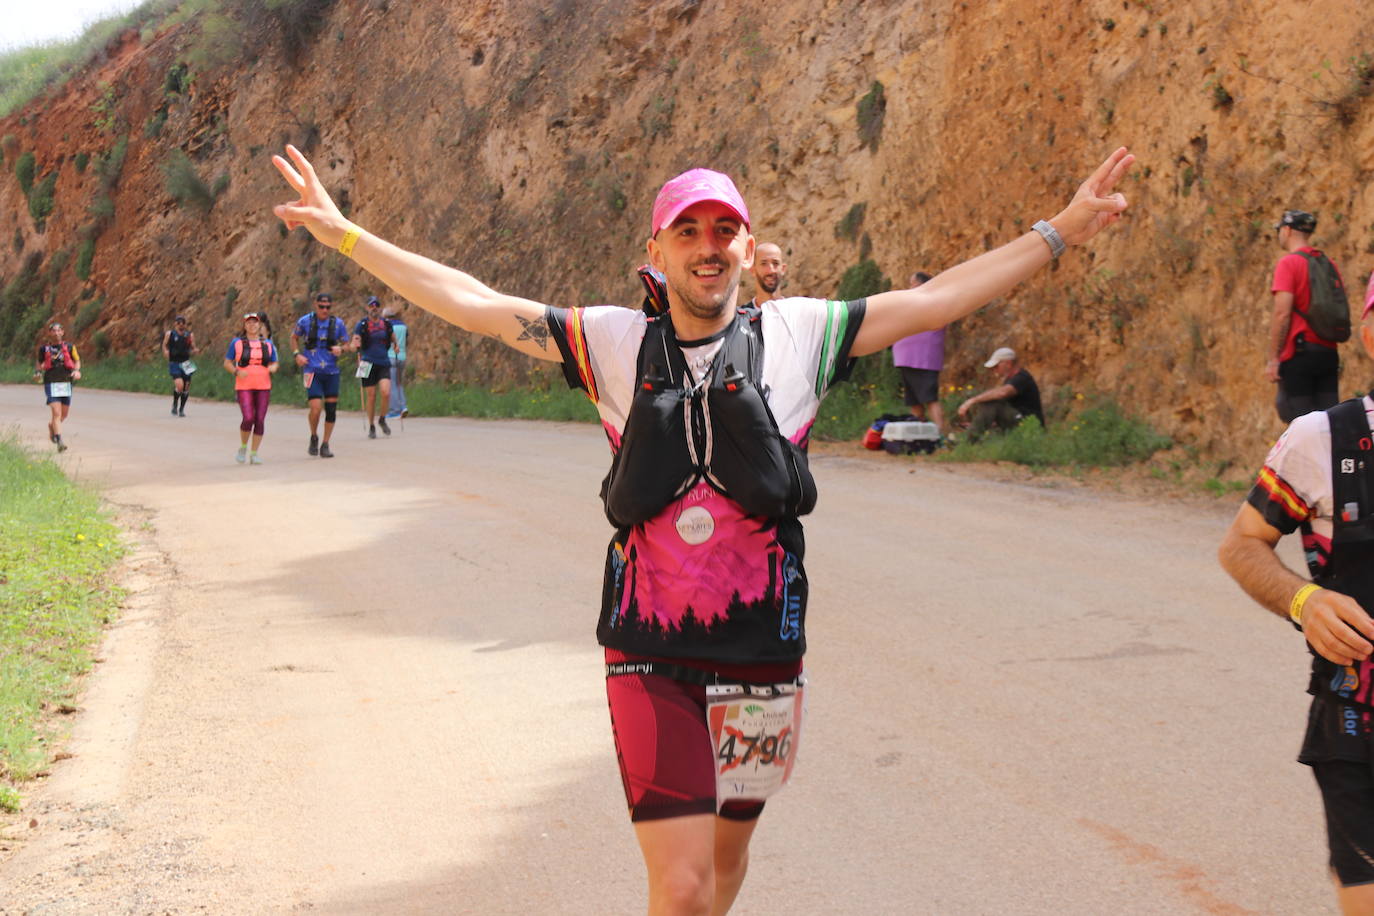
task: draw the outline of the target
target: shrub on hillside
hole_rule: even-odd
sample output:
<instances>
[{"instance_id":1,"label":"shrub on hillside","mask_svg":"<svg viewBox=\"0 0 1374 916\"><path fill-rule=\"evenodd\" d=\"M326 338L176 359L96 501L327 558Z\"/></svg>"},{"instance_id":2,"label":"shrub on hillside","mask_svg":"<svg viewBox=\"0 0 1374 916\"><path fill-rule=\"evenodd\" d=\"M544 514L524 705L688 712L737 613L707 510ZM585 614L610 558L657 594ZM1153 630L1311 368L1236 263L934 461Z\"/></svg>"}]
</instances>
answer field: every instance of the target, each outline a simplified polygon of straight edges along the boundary
<instances>
[{"instance_id":1,"label":"shrub on hillside","mask_svg":"<svg viewBox=\"0 0 1374 916\"><path fill-rule=\"evenodd\" d=\"M96 322L100 315L104 304L103 297L98 297L83 305L73 322L73 332L79 335Z\"/></svg>"},{"instance_id":2,"label":"shrub on hillside","mask_svg":"<svg viewBox=\"0 0 1374 916\"><path fill-rule=\"evenodd\" d=\"M22 154L17 160L15 166L15 175L25 196L29 195L32 189L36 168L36 161L33 152L29 151Z\"/></svg>"},{"instance_id":3,"label":"shrub on hillside","mask_svg":"<svg viewBox=\"0 0 1374 916\"><path fill-rule=\"evenodd\" d=\"M859 100L856 107L857 128L862 148L867 147L876 152L878 148L885 116L886 103L885 90L882 82L874 81L868 93Z\"/></svg>"},{"instance_id":4,"label":"shrub on hillside","mask_svg":"<svg viewBox=\"0 0 1374 916\"><path fill-rule=\"evenodd\" d=\"M128 143L128 134L120 137L106 153L97 162L96 171L100 178L102 188L107 191L111 190L117 185L120 178L127 153Z\"/></svg>"},{"instance_id":5,"label":"shrub on hillside","mask_svg":"<svg viewBox=\"0 0 1374 916\"><path fill-rule=\"evenodd\" d=\"M876 263L870 259L866 259L846 270L842 277L836 293L836 298L848 301L862 298L890 290L892 285L890 279L884 276Z\"/></svg>"},{"instance_id":6,"label":"shrub on hillside","mask_svg":"<svg viewBox=\"0 0 1374 916\"><path fill-rule=\"evenodd\" d=\"M174 149L160 167L164 175L166 192L181 205L206 213L213 207L215 200L214 193L196 171L188 156L181 149Z\"/></svg>"},{"instance_id":7,"label":"shrub on hillside","mask_svg":"<svg viewBox=\"0 0 1374 916\"><path fill-rule=\"evenodd\" d=\"M39 232L43 231L48 217L54 209L54 199L53 195L58 174L55 169L44 177L32 190L29 196L29 212Z\"/></svg>"},{"instance_id":8,"label":"shrub on hillside","mask_svg":"<svg viewBox=\"0 0 1374 916\"><path fill-rule=\"evenodd\" d=\"M79 249L74 269L76 276L84 282L89 279L96 246L95 238L87 238L82 243Z\"/></svg>"}]
</instances>

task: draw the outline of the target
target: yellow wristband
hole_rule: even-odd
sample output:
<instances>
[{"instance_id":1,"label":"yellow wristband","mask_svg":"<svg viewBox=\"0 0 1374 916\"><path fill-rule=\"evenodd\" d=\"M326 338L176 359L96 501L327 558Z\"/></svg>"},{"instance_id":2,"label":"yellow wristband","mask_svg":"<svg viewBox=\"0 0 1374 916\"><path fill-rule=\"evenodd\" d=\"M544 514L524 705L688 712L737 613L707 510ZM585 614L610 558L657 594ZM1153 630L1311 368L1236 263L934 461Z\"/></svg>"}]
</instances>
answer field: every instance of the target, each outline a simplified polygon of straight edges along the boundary
<instances>
[{"instance_id":1,"label":"yellow wristband","mask_svg":"<svg viewBox=\"0 0 1374 916\"><path fill-rule=\"evenodd\" d=\"M337 250L346 257L351 257L354 246L360 237L361 231L356 227L350 227L344 236Z\"/></svg>"},{"instance_id":2,"label":"yellow wristband","mask_svg":"<svg viewBox=\"0 0 1374 916\"><path fill-rule=\"evenodd\" d=\"M1308 583L1300 588L1294 595L1290 603L1289 615L1293 622L1301 626L1304 607L1311 594L1317 591L1322 587L1314 583Z\"/></svg>"}]
</instances>

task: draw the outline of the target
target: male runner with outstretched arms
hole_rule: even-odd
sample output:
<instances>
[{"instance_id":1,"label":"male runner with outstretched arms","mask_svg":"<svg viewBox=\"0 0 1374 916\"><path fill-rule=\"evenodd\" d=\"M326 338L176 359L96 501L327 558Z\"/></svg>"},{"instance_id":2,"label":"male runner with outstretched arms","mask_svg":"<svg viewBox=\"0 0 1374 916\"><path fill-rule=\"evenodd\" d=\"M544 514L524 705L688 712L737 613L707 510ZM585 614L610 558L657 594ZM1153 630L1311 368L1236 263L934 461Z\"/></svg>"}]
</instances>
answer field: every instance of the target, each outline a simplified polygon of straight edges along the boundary
<instances>
[{"instance_id":1,"label":"male runner with outstretched arms","mask_svg":"<svg viewBox=\"0 0 1374 916\"><path fill-rule=\"evenodd\" d=\"M845 303L798 298L737 310L739 280L756 253L747 208L727 176L697 168L666 183L654 204L647 249L651 263L665 278L669 312L660 319L617 307L559 308L496 292L467 274L399 248L349 222L337 209L302 153L291 147L273 162L300 198L273 211L291 229L304 226L319 241L351 258L401 296L461 328L492 337L534 358L562 362L567 379L594 400L615 454L605 504L618 529L608 552L598 639L605 646L612 724L631 816L648 873L650 913L726 913L737 894L747 866L748 845L763 806L761 796L732 794L730 768L749 760L756 772L789 759L787 728L751 735L726 736L718 690L759 689L760 702L743 708L789 708L787 723L800 723L800 709L785 706L801 675L806 588L800 520L815 501L803 449L822 396L847 374L852 358L884 349L903 336L950 323L1004 294L1072 245L1084 243L1117 219L1127 203L1114 189L1135 159L1123 148L1110 155L1059 214L1002 247L946 271L924 286ZM645 434L659 419L669 421L669 435ZM769 467L739 459L760 455L778 459Z\"/></svg>"}]
</instances>

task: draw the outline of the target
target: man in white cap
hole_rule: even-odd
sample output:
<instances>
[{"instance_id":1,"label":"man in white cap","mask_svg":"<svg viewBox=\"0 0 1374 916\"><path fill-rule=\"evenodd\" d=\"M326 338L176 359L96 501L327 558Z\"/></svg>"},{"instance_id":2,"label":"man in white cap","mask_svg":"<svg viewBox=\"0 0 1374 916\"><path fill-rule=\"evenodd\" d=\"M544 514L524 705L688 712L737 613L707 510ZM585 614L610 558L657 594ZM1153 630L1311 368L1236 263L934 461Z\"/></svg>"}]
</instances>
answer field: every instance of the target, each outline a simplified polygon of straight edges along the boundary
<instances>
[{"instance_id":1,"label":"man in white cap","mask_svg":"<svg viewBox=\"0 0 1374 916\"><path fill-rule=\"evenodd\" d=\"M976 440L990 430L1009 431L1025 418L1033 416L1044 426L1044 419L1039 389L1029 371L1019 365L1014 349L1000 346L983 365L994 372L1001 383L965 400L958 409L959 419L972 421L969 431L970 438Z\"/></svg>"},{"instance_id":2,"label":"man in white cap","mask_svg":"<svg viewBox=\"0 0 1374 916\"><path fill-rule=\"evenodd\" d=\"M1127 201L1114 189L1134 160L1123 147L1104 161L1059 214L1003 246L941 273L923 286L849 302L796 298L738 310L740 278L756 257L748 209L731 180L719 172L695 168L665 183L655 199L646 249L652 266L663 278L669 309L658 317L615 306L560 308L497 292L469 275L399 248L353 224L338 210L303 154L290 147L272 161L299 198L274 210L289 230L301 227L391 287L399 296L466 330L492 337L533 358L562 362L565 378L594 402L616 457L604 488L605 510L617 528L607 552L598 639L605 648L608 699L623 785L648 875L650 913L726 913L737 895L748 863L748 845L767 797L790 775L799 737L807 586L800 519L816 501L804 451L822 397L849 374L854 357L883 350L902 336L945 325L1009 291L1075 244L1082 244L1118 218Z\"/></svg>"}]
</instances>

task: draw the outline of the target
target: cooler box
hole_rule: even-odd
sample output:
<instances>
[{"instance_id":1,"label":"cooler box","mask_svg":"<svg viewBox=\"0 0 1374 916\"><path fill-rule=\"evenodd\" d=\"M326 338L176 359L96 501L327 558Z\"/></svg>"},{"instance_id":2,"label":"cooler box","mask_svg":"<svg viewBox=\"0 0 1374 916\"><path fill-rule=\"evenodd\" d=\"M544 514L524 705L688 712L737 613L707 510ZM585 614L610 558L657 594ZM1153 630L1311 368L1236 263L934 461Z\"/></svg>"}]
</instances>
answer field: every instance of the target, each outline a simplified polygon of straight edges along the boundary
<instances>
[{"instance_id":1,"label":"cooler box","mask_svg":"<svg viewBox=\"0 0 1374 916\"><path fill-rule=\"evenodd\" d=\"M897 421L886 423L882 433L882 446L885 451L895 454L907 454L917 452L933 452L939 443L940 437L938 427L931 421Z\"/></svg>"}]
</instances>

